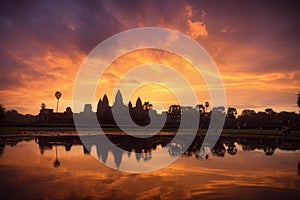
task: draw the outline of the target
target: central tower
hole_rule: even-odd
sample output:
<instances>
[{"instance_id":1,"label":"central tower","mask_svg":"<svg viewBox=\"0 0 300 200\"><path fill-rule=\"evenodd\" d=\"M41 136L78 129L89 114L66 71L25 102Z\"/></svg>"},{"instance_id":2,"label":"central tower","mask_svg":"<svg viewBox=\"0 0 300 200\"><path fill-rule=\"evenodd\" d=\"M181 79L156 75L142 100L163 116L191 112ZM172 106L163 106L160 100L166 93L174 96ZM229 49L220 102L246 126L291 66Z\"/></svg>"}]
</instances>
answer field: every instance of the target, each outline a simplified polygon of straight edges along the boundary
<instances>
[{"instance_id":1,"label":"central tower","mask_svg":"<svg viewBox=\"0 0 300 200\"><path fill-rule=\"evenodd\" d=\"M123 98L121 93L119 89L117 92L113 106L114 107L118 109L122 109L124 106L125 108L125 106L123 102Z\"/></svg>"}]
</instances>

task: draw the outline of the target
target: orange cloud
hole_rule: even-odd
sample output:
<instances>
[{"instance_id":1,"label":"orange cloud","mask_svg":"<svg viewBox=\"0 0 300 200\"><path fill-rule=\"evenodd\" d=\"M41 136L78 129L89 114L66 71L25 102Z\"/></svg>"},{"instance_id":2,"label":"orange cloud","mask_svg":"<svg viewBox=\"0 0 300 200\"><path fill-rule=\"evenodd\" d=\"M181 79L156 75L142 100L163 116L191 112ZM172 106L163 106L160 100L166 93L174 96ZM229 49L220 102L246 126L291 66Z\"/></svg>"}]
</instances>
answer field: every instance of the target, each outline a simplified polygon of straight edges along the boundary
<instances>
[{"instance_id":1,"label":"orange cloud","mask_svg":"<svg viewBox=\"0 0 300 200\"><path fill-rule=\"evenodd\" d=\"M72 59L67 53L58 50L56 51L51 51L41 52L29 57L21 53L17 53L13 55L14 59L18 62L27 67L21 68L16 70L13 75L14 80L19 80L20 84L18 87L3 89L0 92L0 102L8 109L15 109L22 113L28 113L37 114L40 108L41 103L45 103L49 107L55 107L56 101L54 95L54 91L60 90L63 95L60 103L59 110L62 111L67 107L72 105L72 95L73 83L75 79L77 71L84 56L84 55L79 52L73 51L71 55Z\"/></svg>"},{"instance_id":2,"label":"orange cloud","mask_svg":"<svg viewBox=\"0 0 300 200\"><path fill-rule=\"evenodd\" d=\"M188 25L189 29L187 32L191 37L195 39L199 37L203 37L208 36L207 28L205 24L203 22L199 21L192 22L191 20L187 20Z\"/></svg>"},{"instance_id":3,"label":"orange cloud","mask_svg":"<svg viewBox=\"0 0 300 200\"><path fill-rule=\"evenodd\" d=\"M198 19L196 18L199 16L195 15L195 14L193 6L187 4L185 8L184 13L186 20L187 25L187 29L186 33L193 38L196 39L199 37L204 37L208 35L206 24ZM200 15L201 19L205 18L207 14L205 11L202 11ZM191 19L197 19L195 20L191 21L193 20Z\"/></svg>"},{"instance_id":4,"label":"orange cloud","mask_svg":"<svg viewBox=\"0 0 300 200\"><path fill-rule=\"evenodd\" d=\"M15 3L7 5L4 10L5 14L2 18L4 28L1 33L1 66L0 80L1 84L0 101L7 109L15 109L23 113L37 114L41 103L45 103L49 107L55 107L56 101L53 93L59 89L63 95L60 101L59 111L63 111L65 107L72 105L72 92L77 70L88 52L100 42L118 32L138 27L151 26L165 27L185 33L193 38L207 50L214 60L224 78L227 94L227 101L229 105L241 108L249 108L276 107L280 110L298 111L296 104L296 94L299 90L299 47L296 45L299 39L295 26L298 21L297 10L286 9L287 4L273 5L286 13L281 16L264 5L253 2L245 5L223 3L213 6L208 2L197 1L193 2L179 1L166 3L156 2L138 2L133 5L123 1L107 1L100 4L96 3L87 4L80 2L59 5L60 9L44 4L27 4L23 7ZM105 75L101 80L105 87L98 87L97 98L113 89L121 77L133 67L149 62L160 63L173 67L190 81L201 102L209 100L209 95L201 77L195 74L192 67L186 62L168 52L150 51L146 50L125 55L110 66ZM152 87L153 91L158 91L162 93L160 100L166 106L175 102L163 88L156 88ZM144 95L145 87L132 96L143 94L143 100L158 102L158 98L152 93L149 98ZM36 18L32 19L32 13L41 9L46 11L38 14ZM135 84L137 79L127 80L127 84ZM256 16L248 14L255 11ZM144 72L145 77L151 75ZM268 14L268 20L264 17Z\"/></svg>"},{"instance_id":5,"label":"orange cloud","mask_svg":"<svg viewBox=\"0 0 300 200\"><path fill-rule=\"evenodd\" d=\"M187 18L190 19L192 16L193 18L193 7L191 5L187 4L185 8L185 13Z\"/></svg>"},{"instance_id":6,"label":"orange cloud","mask_svg":"<svg viewBox=\"0 0 300 200\"><path fill-rule=\"evenodd\" d=\"M112 103L113 98L112 93L118 82L122 77L122 76L133 68L144 64L155 63L161 64L170 67L188 80L198 99L202 102L210 100L209 94L205 84L201 76L190 63L179 56L169 52L153 49L145 49L131 52L120 57L111 64L106 70L98 85L96 96L101 99L105 92ZM130 99L134 104L137 97L141 96L143 101L149 101L153 104L163 105L166 110L172 104L178 104L178 101L172 92L166 88L153 84L149 84L147 85L140 85L143 87L138 87L130 97L128 97L129 94L123 93L124 99ZM178 79L173 79L175 78L162 68L156 66L142 72L139 77L134 77L129 80L125 80L122 84L126 87L126 84L134 84L138 85L150 76L155 76L155 80L162 85L172 85L184 93L186 89ZM94 100L98 102L98 99ZM129 102L123 102L127 104Z\"/></svg>"}]
</instances>

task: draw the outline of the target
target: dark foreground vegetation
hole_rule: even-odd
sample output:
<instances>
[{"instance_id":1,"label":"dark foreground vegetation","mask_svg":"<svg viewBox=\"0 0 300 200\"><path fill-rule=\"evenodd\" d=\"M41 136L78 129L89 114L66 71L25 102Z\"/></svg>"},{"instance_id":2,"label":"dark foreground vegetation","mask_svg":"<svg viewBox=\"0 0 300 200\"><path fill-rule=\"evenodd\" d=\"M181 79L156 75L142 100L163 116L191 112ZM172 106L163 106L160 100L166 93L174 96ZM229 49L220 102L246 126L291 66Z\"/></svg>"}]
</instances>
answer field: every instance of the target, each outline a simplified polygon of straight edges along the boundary
<instances>
[{"instance_id":1,"label":"dark foreground vegetation","mask_svg":"<svg viewBox=\"0 0 300 200\"><path fill-rule=\"evenodd\" d=\"M160 127L167 131L169 130L174 131L180 126L189 129L196 124L189 124L190 120L186 120L182 123L183 116L189 119L195 119L201 118L198 124L198 130L207 129L209 128L212 115L216 115L221 118L225 118L224 129L235 130L239 132L250 132L261 133L267 130L273 130L273 133L290 133L300 130L300 114L286 111L276 112L271 108L267 108L263 111L256 112L256 110L244 109L239 116L236 108L230 107L226 110L225 107L214 107L209 110L209 103L199 104L194 107L189 106L171 105L168 110L160 114L153 110L151 102L144 102L138 97L134 106L130 101L126 106L123 102L122 94L119 90L111 107L106 94L99 101L97 107L97 111L93 113L91 104L85 104L83 112L77 113L73 113L71 108L67 107L65 112L53 112L53 109L48 109L44 103L42 105L38 115L21 114L14 110L6 110L4 106L0 104L0 125L2 130L20 129L31 130L75 130L74 121L82 127L90 128L94 128L100 124L103 129L110 130L119 130L119 126L133 127L130 121L139 126L145 127L150 123L155 126ZM300 94L298 94L298 105L300 108ZM158 125L164 122L162 126ZM95 119L94 123L92 119Z\"/></svg>"}]
</instances>

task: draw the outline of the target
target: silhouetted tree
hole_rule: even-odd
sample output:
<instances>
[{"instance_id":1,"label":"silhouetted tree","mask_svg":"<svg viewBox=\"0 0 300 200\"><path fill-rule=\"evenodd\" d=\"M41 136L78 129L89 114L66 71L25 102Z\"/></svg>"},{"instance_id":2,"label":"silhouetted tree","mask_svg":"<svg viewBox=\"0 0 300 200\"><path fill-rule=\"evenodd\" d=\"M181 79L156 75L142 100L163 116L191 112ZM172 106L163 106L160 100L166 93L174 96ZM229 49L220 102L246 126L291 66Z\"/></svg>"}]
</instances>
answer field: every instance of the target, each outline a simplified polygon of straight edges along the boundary
<instances>
[{"instance_id":1,"label":"silhouetted tree","mask_svg":"<svg viewBox=\"0 0 300 200\"><path fill-rule=\"evenodd\" d=\"M230 128L235 128L236 126L236 118L237 112L236 108L231 107L230 106L227 110L226 116L225 127Z\"/></svg>"},{"instance_id":2,"label":"silhouetted tree","mask_svg":"<svg viewBox=\"0 0 300 200\"><path fill-rule=\"evenodd\" d=\"M256 113L254 110L246 109L244 111L243 109L241 116L254 116Z\"/></svg>"},{"instance_id":3,"label":"silhouetted tree","mask_svg":"<svg viewBox=\"0 0 300 200\"><path fill-rule=\"evenodd\" d=\"M149 102L144 102L143 107L142 105L143 109L144 110L150 110L152 108L152 104Z\"/></svg>"},{"instance_id":4,"label":"silhouetted tree","mask_svg":"<svg viewBox=\"0 0 300 200\"><path fill-rule=\"evenodd\" d=\"M237 151L236 145L232 143L233 144L229 144L227 150L227 152L231 155L236 155Z\"/></svg>"},{"instance_id":5,"label":"silhouetted tree","mask_svg":"<svg viewBox=\"0 0 300 200\"><path fill-rule=\"evenodd\" d=\"M237 112L236 108L230 107L229 107L227 111L227 115L226 116L230 119L235 119L236 118Z\"/></svg>"},{"instance_id":6,"label":"silhouetted tree","mask_svg":"<svg viewBox=\"0 0 300 200\"><path fill-rule=\"evenodd\" d=\"M220 157L224 157L225 155L226 149L224 145L225 144L223 144L219 142L220 143L215 144L214 148L211 150L211 152L212 154L217 156Z\"/></svg>"},{"instance_id":7,"label":"silhouetted tree","mask_svg":"<svg viewBox=\"0 0 300 200\"><path fill-rule=\"evenodd\" d=\"M45 103L42 103L41 105L41 109L45 109L46 107Z\"/></svg>"},{"instance_id":8,"label":"silhouetted tree","mask_svg":"<svg viewBox=\"0 0 300 200\"><path fill-rule=\"evenodd\" d=\"M202 104L197 104L196 107L197 110L201 113L205 112L205 106Z\"/></svg>"},{"instance_id":9,"label":"silhouetted tree","mask_svg":"<svg viewBox=\"0 0 300 200\"><path fill-rule=\"evenodd\" d=\"M4 106L1 104L0 105L0 120L5 118L5 114L6 110Z\"/></svg>"},{"instance_id":10,"label":"silhouetted tree","mask_svg":"<svg viewBox=\"0 0 300 200\"><path fill-rule=\"evenodd\" d=\"M217 107L213 107L211 111L211 115L214 115L215 116L215 120L218 121L224 119L226 117L226 113L225 108L224 106L219 106ZM218 123L216 123L213 121L211 121L211 125L215 128L222 128L224 127L220 127Z\"/></svg>"},{"instance_id":11,"label":"silhouetted tree","mask_svg":"<svg viewBox=\"0 0 300 200\"><path fill-rule=\"evenodd\" d=\"M257 119L257 115L255 111L254 110L246 109L244 110L243 110L241 114L238 118L239 127L244 128L258 128L260 124L260 122L258 123Z\"/></svg>"},{"instance_id":12,"label":"silhouetted tree","mask_svg":"<svg viewBox=\"0 0 300 200\"><path fill-rule=\"evenodd\" d=\"M275 150L275 148L274 147L270 147L268 146L263 149L263 150L266 156L272 156L274 154Z\"/></svg>"},{"instance_id":13,"label":"silhouetted tree","mask_svg":"<svg viewBox=\"0 0 300 200\"><path fill-rule=\"evenodd\" d=\"M300 108L300 91L298 94L298 99L297 103L299 108Z\"/></svg>"},{"instance_id":14,"label":"silhouetted tree","mask_svg":"<svg viewBox=\"0 0 300 200\"><path fill-rule=\"evenodd\" d=\"M55 96L57 100L57 104L56 113L58 110L59 99L60 99L62 95L60 91L56 91L55 94Z\"/></svg>"},{"instance_id":15,"label":"silhouetted tree","mask_svg":"<svg viewBox=\"0 0 300 200\"><path fill-rule=\"evenodd\" d=\"M265 111L270 117L274 112L272 108L266 108Z\"/></svg>"},{"instance_id":16,"label":"silhouetted tree","mask_svg":"<svg viewBox=\"0 0 300 200\"><path fill-rule=\"evenodd\" d=\"M209 106L209 102L205 102L205 106L206 110L206 112Z\"/></svg>"},{"instance_id":17,"label":"silhouetted tree","mask_svg":"<svg viewBox=\"0 0 300 200\"><path fill-rule=\"evenodd\" d=\"M67 107L65 112L68 113L72 113L72 111L71 107Z\"/></svg>"},{"instance_id":18,"label":"silhouetted tree","mask_svg":"<svg viewBox=\"0 0 300 200\"><path fill-rule=\"evenodd\" d=\"M57 168L60 166L60 161L58 160L57 151L57 146L55 146L56 153L56 157L54 162L53 165L56 169Z\"/></svg>"},{"instance_id":19,"label":"silhouetted tree","mask_svg":"<svg viewBox=\"0 0 300 200\"><path fill-rule=\"evenodd\" d=\"M17 110L13 109L12 110L8 110L6 113L8 114L17 115L19 114Z\"/></svg>"}]
</instances>

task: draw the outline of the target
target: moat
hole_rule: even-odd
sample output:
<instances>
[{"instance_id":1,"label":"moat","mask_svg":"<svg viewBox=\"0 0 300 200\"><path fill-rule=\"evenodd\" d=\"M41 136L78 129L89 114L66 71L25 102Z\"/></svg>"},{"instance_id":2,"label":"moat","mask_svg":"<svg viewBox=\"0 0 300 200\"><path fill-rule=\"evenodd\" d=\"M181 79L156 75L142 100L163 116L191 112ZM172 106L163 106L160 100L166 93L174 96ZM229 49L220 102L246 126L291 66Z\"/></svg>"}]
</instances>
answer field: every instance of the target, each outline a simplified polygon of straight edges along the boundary
<instances>
[{"instance_id":1,"label":"moat","mask_svg":"<svg viewBox=\"0 0 300 200\"><path fill-rule=\"evenodd\" d=\"M300 139L288 139L288 137L249 138L243 137L221 137L208 155L202 153L208 149L200 149L203 141L202 136L197 136L188 150L180 153L180 139L172 143L173 135L167 135L153 136L149 138L139 139L117 134L109 136L110 140L122 150L117 150L100 142L103 136L85 136L91 139L90 146L84 146L78 136L73 132L64 132L58 133L43 132L36 134L18 133L14 135L0 135L0 181L1 185L0 194L2 199L27 199L31 198L46 199L222 199L226 198L239 199L281 199L285 198L292 199L300 199L300 177ZM116 168L121 169L135 163L146 166L149 161L157 159L155 152L164 147L168 149L167 157L183 153L181 157L173 163L159 170L145 173L127 173L107 167L102 163L112 163ZM95 155L101 162L94 158Z\"/></svg>"}]
</instances>

